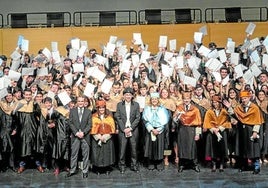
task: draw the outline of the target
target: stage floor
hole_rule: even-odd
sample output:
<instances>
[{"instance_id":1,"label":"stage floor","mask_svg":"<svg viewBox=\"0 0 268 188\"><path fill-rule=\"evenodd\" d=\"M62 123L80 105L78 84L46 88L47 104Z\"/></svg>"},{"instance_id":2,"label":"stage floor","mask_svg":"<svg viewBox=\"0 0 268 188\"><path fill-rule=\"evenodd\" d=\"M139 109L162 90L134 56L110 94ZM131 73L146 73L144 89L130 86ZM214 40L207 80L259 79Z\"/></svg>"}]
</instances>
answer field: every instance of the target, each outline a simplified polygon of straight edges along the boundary
<instances>
[{"instance_id":1,"label":"stage floor","mask_svg":"<svg viewBox=\"0 0 268 188\"><path fill-rule=\"evenodd\" d=\"M201 167L201 172L197 173L192 170L184 170L180 175L177 171L177 167L173 164L170 164L165 170L160 172L156 171L150 171L143 167L140 168L140 172L136 173L127 168L125 174L121 174L116 168L108 175L104 174L98 175L90 171L89 175L87 179L82 178L81 172L79 172L75 175L69 178L65 178L66 172L61 172L58 177L55 177L52 170L40 174L36 169L28 169L21 174L18 174L10 170L4 173L0 173L0 187L2 188L17 187L15 188L24 187L48 187L50 188L73 187L144 187L196 187L205 188L214 187L218 188L223 187L251 187L249 188L258 187L268 187L268 165L262 165L261 172L257 175L253 175L251 171L240 172L236 169L227 167L223 173L218 172L212 173L210 168Z\"/></svg>"}]
</instances>

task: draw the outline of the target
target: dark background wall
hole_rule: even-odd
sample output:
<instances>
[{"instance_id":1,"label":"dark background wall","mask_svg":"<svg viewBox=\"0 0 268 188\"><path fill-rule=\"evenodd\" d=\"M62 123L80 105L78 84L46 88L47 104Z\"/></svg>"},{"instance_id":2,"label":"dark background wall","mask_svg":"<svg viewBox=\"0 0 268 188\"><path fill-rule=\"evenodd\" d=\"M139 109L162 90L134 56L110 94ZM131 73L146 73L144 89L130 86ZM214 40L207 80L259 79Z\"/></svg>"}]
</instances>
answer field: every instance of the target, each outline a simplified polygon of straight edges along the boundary
<instances>
[{"instance_id":1,"label":"dark background wall","mask_svg":"<svg viewBox=\"0 0 268 188\"><path fill-rule=\"evenodd\" d=\"M139 10L159 8L161 9L180 8L199 8L204 11L206 8L223 7L252 7L267 6L267 0L259 0L255 1L251 0L0 0L0 13L4 15L4 24L6 24L6 16L8 13L31 12L41 12L62 11L66 11L72 13L76 11L104 10L134 10L139 11Z\"/></svg>"}]
</instances>

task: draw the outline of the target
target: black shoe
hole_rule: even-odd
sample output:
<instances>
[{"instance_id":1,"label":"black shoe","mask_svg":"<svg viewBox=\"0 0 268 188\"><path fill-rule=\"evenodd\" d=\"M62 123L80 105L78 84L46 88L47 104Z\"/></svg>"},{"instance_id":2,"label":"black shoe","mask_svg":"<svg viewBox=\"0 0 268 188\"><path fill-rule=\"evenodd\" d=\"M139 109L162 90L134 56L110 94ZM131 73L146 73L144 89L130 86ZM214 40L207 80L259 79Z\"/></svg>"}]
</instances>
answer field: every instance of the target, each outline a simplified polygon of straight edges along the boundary
<instances>
[{"instance_id":1,"label":"black shoe","mask_svg":"<svg viewBox=\"0 0 268 188\"><path fill-rule=\"evenodd\" d=\"M83 178L87 178L88 177L88 173L83 173L82 177L83 175Z\"/></svg>"},{"instance_id":2,"label":"black shoe","mask_svg":"<svg viewBox=\"0 0 268 188\"><path fill-rule=\"evenodd\" d=\"M260 169L254 169L252 174L259 174L260 173Z\"/></svg>"},{"instance_id":3,"label":"black shoe","mask_svg":"<svg viewBox=\"0 0 268 188\"><path fill-rule=\"evenodd\" d=\"M179 166L178 172L180 173L183 172L184 168L184 166Z\"/></svg>"},{"instance_id":4,"label":"black shoe","mask_svg":"<svg viewBox=\"0 0 268 188\"><path fill-rule=\"evenodd\" d=\"M164 165L162 161L161 163L157 164L156 168L157 168L158 171L163 171L164 169Z\"/></svg>"},{"instance_id":5,"label":"black shoe","mask_svg":"<svg viewBox=\"0 0 268 188\"><path fill-rule=\"evenodd\" d=\"M68 178L74 175L76 173L69 173L71 172L67 173L68 174L64 177Z\"/></svg>"},{"instance_id":6,"label":"black shoe","mask_svg":"<svg viewBox=\"0 0 268 188\"><path fill-rule=\"evenodd\" d=\"M133 166L132 168L131 166L131 170L135 172L139 172L139 170L137 166Z\"/></svg>"},{"instance_id":7,"label":"black shoe","mask_svg":"<svg viewBox=\"0 0 268 188\"><path fill-rule=\"evenodd\" d=\"M155 166L152 164L151 163L148 167L148 170L152 170L151 171L155 169Z\"/></svg>"},{"instance_id":8,"label":"black shoe","mask_svg":"<svg viewBox=\"0 0 268 188\"><path fill-rule=\"evenodd\" d=\"M124 174L125 172L125 167L120 167L119 169L121 174Z\"/></svg>"},{"instance_id":9,"label":"black shoe","mask_svg":"<svg viewBox=\"0 0 268 188\"><path fill-rule=\"evenodd\" d=\"M200 169L198 165L197 165L193 167L193 170L198 173L200 172Z\"/></svg>"}]
</instances>

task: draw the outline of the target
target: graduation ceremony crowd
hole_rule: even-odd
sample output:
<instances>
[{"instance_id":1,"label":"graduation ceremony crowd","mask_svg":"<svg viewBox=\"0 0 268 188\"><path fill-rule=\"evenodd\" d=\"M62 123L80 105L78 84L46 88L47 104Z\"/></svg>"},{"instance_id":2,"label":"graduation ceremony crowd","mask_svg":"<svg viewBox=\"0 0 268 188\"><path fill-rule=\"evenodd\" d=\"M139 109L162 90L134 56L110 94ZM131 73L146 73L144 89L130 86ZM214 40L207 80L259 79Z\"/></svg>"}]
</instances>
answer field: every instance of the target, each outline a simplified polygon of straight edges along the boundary
<instances>
[{"instance_id":1,"label":"graduation ceremony crowd","mask_svg":"<svg viewBox=\"0 0 268 188\"><path fill-rule=\"evenodd\" d=\"M245 34L245 41L233 41L229 38L225 48L219 49L215 41L206 46L199 42L188 43L185 48L168 50L167 40L161 41L164 37L160 37L159 51L154 54L149 52L148 46L137 42L137 38L133 39L132 46L127 47L113 35L107 44L100 52L93 48L89 49L77 38L71 39L66 46L66 53L60 58L54 42L52 52L44 47L37 52L25 51L25 39L20 35L17 49L9 55L0 55L0 93L0 170L4 172L9 169L21 174L28 169L37 169L41 173L51 170L55 176L66 170L66 177L70 177L82 170L82 178L87 178L89 172L109 174L112 170L124 174L127 169L139 173L141 167L150 170L161 171L172 163L177 165L178 172L183 173L189 169L200 173L200 164L216 173L235 168L239 171L250 171L254 174L260 173L261 165L268 162L268 127L267 123L268 87L268 37L262 36L252 39L250 34Z\"/></svg>"}]
</instances>

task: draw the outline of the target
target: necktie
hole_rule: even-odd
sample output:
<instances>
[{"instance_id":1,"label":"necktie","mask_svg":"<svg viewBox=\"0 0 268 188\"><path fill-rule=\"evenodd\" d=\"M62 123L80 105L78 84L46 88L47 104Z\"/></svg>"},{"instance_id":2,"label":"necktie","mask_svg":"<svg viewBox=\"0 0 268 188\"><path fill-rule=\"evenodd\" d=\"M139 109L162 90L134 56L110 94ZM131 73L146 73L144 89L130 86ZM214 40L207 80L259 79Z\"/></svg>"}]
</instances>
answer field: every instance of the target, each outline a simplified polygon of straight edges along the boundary
<instances>
[{"instance_id":1,"label":"necktie","mask_svg":"<svg viewBox=\"0 0 268 188\"><path fill-rule=\"evenodd\" d=\"M79 108L79 120L81 123L83 113L83 109L81 108Z\"/></svg>"},{"instance_id":2,"label":"necktie","mask_svg":"<svg viewBox=\"0 0 268 188\"><path fill-rule=\"evenodd\" d=\"M189 105L186 105L185 108L186 112L189 111Z\"/></svg>"}]
</instances>

